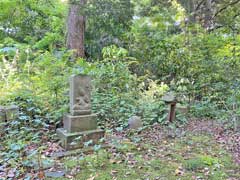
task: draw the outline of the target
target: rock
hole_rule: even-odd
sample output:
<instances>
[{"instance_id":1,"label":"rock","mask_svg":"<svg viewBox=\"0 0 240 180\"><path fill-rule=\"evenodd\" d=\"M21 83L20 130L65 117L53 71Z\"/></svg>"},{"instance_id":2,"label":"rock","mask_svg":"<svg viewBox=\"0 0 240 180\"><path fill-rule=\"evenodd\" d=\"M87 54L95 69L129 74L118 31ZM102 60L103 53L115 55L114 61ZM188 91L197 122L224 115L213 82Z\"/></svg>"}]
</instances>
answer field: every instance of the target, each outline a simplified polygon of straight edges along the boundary
<instances>
[{"instance_id":1,"label":"rock","mask_svg":"<svg viewBox=\"0 0 240 180\"><path fill-rule=\"evenodd\" d=\"M184 106L177 104L176 110L180 113L185 115L188 114L189 108L186 106Z\"/></svg>"},{"instance_id":2,"label":"rock","mask_svg":"<svg viewBox=\"0 0 240 180\"><path fill-rule=\"evenodd\" d=\"M45 171L45 176L47 177L56 178L60 178L64 176L65 174L65 172L63 171L57 171L53 172L51 171Z\"/></svg>"},{"instance_id":3,"label":"rock","mask_svg":"<svg viewBox=\"0 0 240 180\"><path fill-rule=\"evenodd\" d=\"M129 118L128 123L128 127L131 129L137 129L142 127L143 125L141 118L138 116L131 116L133 117Z\"/></svg>"},{"instance_id":4,"label":"rock","mask_svg":"<svg viewBox=\"0 0 240 180\"><path fill-rule=\"evenodd\" d=\"M0 106L0 123L3 122L7 121L6 120L6 116L5 109L3 106Z\"/></svg>"},{"instance_id":5,"label":"rock","mask_svg":"<svg viewBox=\"0 0 240 180\"><path fill-rule=\"evenodd\" d=\"M177 100L177 99L174 93L173 92L169 92L165 94L162 98L162 100L166 103L170 103L178 101Z\"/></svg>"},{"instance_id":6,"label":"rock","mask_svg":"<svg viewBox=\"0 0 240 180\"><path fill-rule=\"evenodd\" d=\"M18 119L19 115L19 107L14 105L10 105L12 106L5 107L6 118L8 122L9 121L10 121Z\"/></svg>"},{"instance_id":7,"label":"rock","mask_svg":"<svg viewBox=\"0 0 240 180\"><path fill-rule=\"evenodd\" d=\"M19 116L19 110L18 106L12 105L10 106L0 106L0 131L3 131L4 129L4 123L7 121L9 121L17 119Z\"/></svg>"}]
</instances>

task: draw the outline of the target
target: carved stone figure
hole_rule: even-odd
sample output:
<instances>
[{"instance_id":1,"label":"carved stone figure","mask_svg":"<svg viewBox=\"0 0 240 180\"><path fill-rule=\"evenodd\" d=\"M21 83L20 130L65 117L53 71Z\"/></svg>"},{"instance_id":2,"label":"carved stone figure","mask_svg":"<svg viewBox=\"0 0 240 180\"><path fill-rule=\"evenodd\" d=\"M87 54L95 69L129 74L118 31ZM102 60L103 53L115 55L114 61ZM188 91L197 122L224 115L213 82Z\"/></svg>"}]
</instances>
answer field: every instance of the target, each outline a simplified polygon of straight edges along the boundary
<instances>
[{"instance_id":1,"label":"carved stone figure","mask_svg":"<svg viewBox=\"0 0 240 180\"><path fill-rule=\"evenodd\" d=\"M89 97L85 91L84 92L83 88L79 88L79 97L76 98L76 104L74 104L73 109L74 110L87 110L91 109L90 101ZM88 89L87 86L86 89Z\"/></svg>"},{"instance_id":2,"label":"carved stone figure","mask_svg":"<svg viewBox=\"0 0 240 180\"><path fill-rule=\"evenodd\" d=\"M78 75L76 76L71 76L70 81L70 111L72 115L82 115L91 114L91 101L90 103L91 98L90 93L91 89L90 82L91 84L91 80L89 76L82 75Z\"/></svg>"}]
</instances>

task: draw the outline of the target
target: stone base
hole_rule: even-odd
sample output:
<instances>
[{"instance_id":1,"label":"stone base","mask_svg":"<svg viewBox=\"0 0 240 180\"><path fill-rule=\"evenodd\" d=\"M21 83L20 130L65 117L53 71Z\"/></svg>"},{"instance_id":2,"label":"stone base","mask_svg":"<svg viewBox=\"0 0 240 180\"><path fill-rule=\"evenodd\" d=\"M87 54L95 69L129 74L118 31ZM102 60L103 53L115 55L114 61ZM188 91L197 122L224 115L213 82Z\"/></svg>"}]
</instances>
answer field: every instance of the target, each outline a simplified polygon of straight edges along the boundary
<instances>
[{"instance_id":1,"label":"stone base","mask_svg":"<svg viewBox=\"0 0 240 180\"><path fill-rule=\"evenodd\" d=\"M91 114L91 110L72 110L70 111L71 115L76 116L83 115L87 115Z\"/></svg>"},{"instance_id":2,"label":"stone base","mask_svg":"<svg viewBox=\"0 0 240 180\"><path fill-rule=\"evenodd\" d=\"M83 148L84 146L84 142L87 142L91 140L93 141L93 144L97 144L100 139L104 137L104 130L99 129L86 131L80 132L68 133L65 129L61 128L60 128L58 129L57 130L57 135L60 137L61 141L61 145L64 149L69 150L71 150L79 148Z\"/></svg>"},{"instance_id":3,"label":"stone base","mask_svg":"<svg viewBox=\"0 0 240 180\"><path fill-rule=\"evenodd\" d=\"M64 129L68 131L67 132L71 133L74 132L80 132L84 131L93 130L97 129L97 123L96 118L98 117L94 114L90 114L92 115L84 115L78 116L66 115L64 118Z\"/></svg>"}]
</instances>

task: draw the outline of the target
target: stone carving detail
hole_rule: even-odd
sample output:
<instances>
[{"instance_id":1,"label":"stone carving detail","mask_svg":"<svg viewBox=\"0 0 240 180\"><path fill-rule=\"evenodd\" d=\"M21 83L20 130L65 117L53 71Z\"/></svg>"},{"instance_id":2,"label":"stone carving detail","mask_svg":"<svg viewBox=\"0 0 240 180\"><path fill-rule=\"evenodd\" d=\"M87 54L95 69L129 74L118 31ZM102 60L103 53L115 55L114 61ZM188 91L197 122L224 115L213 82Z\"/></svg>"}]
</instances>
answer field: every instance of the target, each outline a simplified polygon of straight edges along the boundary
<instances>
[{"instance_id":1,"label":"stone carving detail","mask_svg":"<svg viewBox=\"0 0 240 180\"><path fill-rule=\"evenodd\" d=\"M89 97L86 92L86 91L83 90L83 88L79 88L79 97L77 97L75 101L76 101L76 104L74 104L73 109L74 110L87 110L91 109L90 101ZM89 89L87 86L86 89Z\"/></svg>"},{"instance_id":2,"label":"stone carving detail","mask_svg":"<svg viewBox=\"0 0 240 180\"><path fill-rule=\"evenodd\" d=\"M76 76L72 76L70 79L70 111L72 115L82 115L91 114L91 98L90 94L91 88L90 82L91 84L91 80L89 76L82 75L78 75Z\"/></svg>"}]
</instances>

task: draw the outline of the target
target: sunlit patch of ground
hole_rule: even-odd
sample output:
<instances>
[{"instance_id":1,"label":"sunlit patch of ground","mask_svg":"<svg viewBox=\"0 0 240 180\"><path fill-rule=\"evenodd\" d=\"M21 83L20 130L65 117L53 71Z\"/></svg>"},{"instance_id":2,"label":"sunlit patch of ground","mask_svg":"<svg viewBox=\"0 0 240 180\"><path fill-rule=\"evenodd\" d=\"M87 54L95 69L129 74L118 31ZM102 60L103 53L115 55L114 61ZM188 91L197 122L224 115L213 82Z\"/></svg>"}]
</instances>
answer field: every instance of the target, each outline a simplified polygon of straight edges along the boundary
<instances>
[{"instance_id":1,"label":"sunlit patch of ground","mask_svg":"<svg viewBox=\"0 0 240 180\"><path fill-rule=\"evenodd\" d=\"M69 178L83 180L127 179L131 180L155 180L159 179L174 180L180 179L187 180L207 179L219 180L223 179L236 180L240 179L240 168L235 161L234 157L228 149L220 143L216 141L216 137L223 133L219 126L213 125L214 131L209 126L209 122L200 122L195 124L191 124L187 127L185 127L185 131L175 136L168 136L173 132L165 132L161 127L157 126L144 131L136 136L136 134L129 136L119 133L111 138L114 145L110 148L104 149L100 149L92 154L86 155L72 156L61 159L62 167L66 173L65 178ZM64 179L63 177L59 179Z\"/></svg>"}]
</instances>

